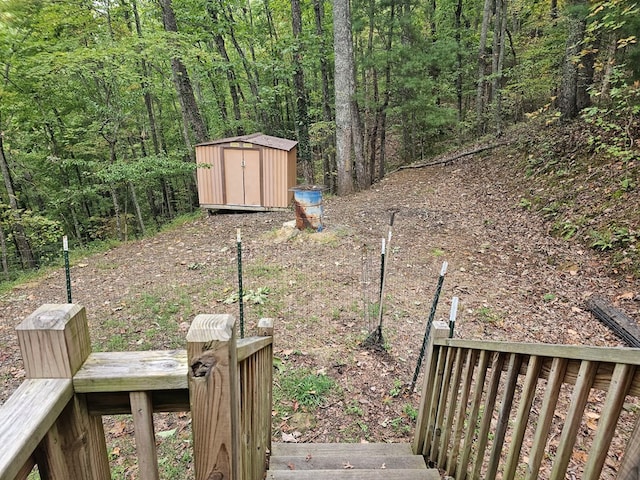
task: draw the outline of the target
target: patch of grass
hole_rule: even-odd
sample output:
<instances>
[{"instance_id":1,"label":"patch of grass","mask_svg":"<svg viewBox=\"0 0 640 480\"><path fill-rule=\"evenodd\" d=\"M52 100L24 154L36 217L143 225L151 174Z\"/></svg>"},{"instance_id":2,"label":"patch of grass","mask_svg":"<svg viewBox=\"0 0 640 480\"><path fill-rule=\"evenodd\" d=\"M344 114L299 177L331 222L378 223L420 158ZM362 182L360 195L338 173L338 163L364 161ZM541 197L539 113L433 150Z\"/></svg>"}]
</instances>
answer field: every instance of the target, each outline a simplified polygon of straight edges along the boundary
<instances>
[{"instance_id":1,"label":"patch of grass","mask_svg":"<svg viewBox=\"0 0 640 480\"><path fill-rule=\"evenodd\" d=\"M323 404L330 393L336 386L335 381L326 375L313 373L309 369L303 368L284 371L274 379L274 399L279 400L278 404L286 401L295 402L300 406L311 408L315 408Z\"/></svg>"},{"instance_id":2,"label":"patch of grass","mask_svg":"<svg viewBox=\"0 0 640 480\"><path fill-rule=\"evenodd\" d=\"M446 252L444 250L437 248L435 248L431 250L431 253L434 257L439 258L445 255Z\"/></svg>"},{"instance_id":3,"label":"patch of grass","mask_svg":"<svg viewBox=\"0 0 640 480\"><path fill-rule=\"evenodd\" d=\"M496 313L488 306L482 306L476 310L476 314L478 319L483 322L490 323L499 323L501 320L500 316Z\"/></svg>"},{"instance_id":4,"label":"patch of grass","mask_svg":"<svg viewBox=\"0 0 640 480\"><path fill-rule=\"evenodd\" d=\"M410 419L414 422L417 420L418 412L419 414L418 409L415 408L412 404L406 403L403 407L403 414L404 414Z\"/></svg>"},{"instance_id":5,"label":"patch of grass","mask_svg":"<svg viewBox=\"0 0 640 480\"><path fill-rule=\"evenodd\" d=\"M556 299L557 298L555 294L553 293L547 293L543 295L543 300L546 302L550 302Z\"/></svg>"},{"instance_id":6,"label":"patch of grass","mask_svg":"<svg viewBox=\"0 0 640 480\"><path fill-rule=\"evenodd\" d=\"M345 409L345 413L349 415L360 416L360 417L364 415L364 412L362 408L356 400L352 400L346 405Z\"/></svg>"}]
</instances>

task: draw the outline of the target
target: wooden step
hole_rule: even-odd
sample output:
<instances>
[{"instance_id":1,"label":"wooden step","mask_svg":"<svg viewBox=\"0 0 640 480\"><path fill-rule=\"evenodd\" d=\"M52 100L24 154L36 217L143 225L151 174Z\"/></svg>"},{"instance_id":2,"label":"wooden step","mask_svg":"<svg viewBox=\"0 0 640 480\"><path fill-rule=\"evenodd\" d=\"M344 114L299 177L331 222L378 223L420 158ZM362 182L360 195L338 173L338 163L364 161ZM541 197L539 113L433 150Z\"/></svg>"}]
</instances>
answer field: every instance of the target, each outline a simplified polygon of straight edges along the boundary
<instances>
[{"instance_id":1,"label":"wooden step","mask_svg":"<svg viewBox=\"0 0 640 480\"><path fill-rule=\"evenodd\" d=\"M334 479L355 480L441 480L437 470L427 469L422 456L413 454L409 444L391 444L373 443L369 444L305 443L273 443L269 471L266 478L270 480L286 480L290 479L309 480L330 480Z\"/></svg>"},{"instance_id":2,"label":"wooden step","mask_svg":"<svg viewBox=\"0 0 640 480\"><path fill-rule=\"evenodd\" d=\"M293 470L283 470L267 471L266 480L331 480L335 479L340 480L442 480L437 470L433 469L422 470L404 469L389 470L383 469L374 470L370 469L360 469L358 470L314 470L301 471Z\"/></svg>"}]
</instances>

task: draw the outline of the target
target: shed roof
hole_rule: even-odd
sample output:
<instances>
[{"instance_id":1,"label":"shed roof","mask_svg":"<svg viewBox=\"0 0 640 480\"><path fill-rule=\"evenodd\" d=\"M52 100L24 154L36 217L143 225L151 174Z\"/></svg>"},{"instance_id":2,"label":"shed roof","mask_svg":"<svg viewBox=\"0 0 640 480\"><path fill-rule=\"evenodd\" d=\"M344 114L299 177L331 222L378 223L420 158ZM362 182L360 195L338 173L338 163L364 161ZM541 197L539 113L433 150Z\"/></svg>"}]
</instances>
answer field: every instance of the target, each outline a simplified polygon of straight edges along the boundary
<instances>
[{"instance_id":1,"label":"shed roof","mask_svg":"<svg viewBox=\"0 0 640 480\"><path fill-rule=\"evenodd\" d=\"M243 142L250 143L261 146L280 150L289 151L293 149L298 143L297 141L271 136L259 132L254 134L219 139L201 143L195 146L200 146L215 145L236 142Z\"/></svg>"}]
</instances>

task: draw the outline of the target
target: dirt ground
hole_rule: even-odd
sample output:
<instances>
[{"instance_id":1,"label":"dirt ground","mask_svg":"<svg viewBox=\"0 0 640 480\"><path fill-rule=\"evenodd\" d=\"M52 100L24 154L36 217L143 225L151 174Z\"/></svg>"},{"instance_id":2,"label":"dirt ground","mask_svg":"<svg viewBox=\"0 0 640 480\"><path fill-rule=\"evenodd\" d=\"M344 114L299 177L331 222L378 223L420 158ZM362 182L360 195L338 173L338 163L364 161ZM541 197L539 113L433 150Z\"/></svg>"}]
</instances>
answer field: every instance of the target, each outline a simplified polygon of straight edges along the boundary
<instances>
[{"instance_id":1,"label":"dirt ground","mask_svg":"<svg viewBox=\"0 0 640 480\"><path fill-rule=\"evenodd\" d=\"M418 395L406 396L398 387L411 381L442 261L449 263L436 319L448 318L451 298L460 298L456 337L532 342L617 346L623 344L584 308L585 299L596 293L609 299L632 317L640 317L640 287L634 279L613 274L604 258L588 248L550 236L542 218L517 204L528 187L523 177L509 173L515 160L496 151L456 161L448 165L398 171L367 191L344 198L325 197L324 232L293 235L281 225L293 218L293 212L223 213L207 216L151 238L130 242L72 265L74 302L86 306L94 345L101 349L179 348L191 320L198 313L237 313L237 303L230 303L236 284L235 241L237 227L242 230L245 287L257 293L263 287L263 302L247 305L247 330L249 334L259 316L275 316L275 353L284 368L303 367L332 376L341 390L315 411L311 420L282 416L274 416L274 439L295 434L299 441L405 441L412 436L407 405L418 406ZM60 269L0 297L0 400L4 401L24 377L14 327L43 303L66 303L64 272ZM386 352L377 352L359 346L378 320L364 315L363 298L373 295L363 287L363 279L378 279L380 238L386 236L391 211L397 211L389 253L383 324Z\"/></svg>"}]
</instances>

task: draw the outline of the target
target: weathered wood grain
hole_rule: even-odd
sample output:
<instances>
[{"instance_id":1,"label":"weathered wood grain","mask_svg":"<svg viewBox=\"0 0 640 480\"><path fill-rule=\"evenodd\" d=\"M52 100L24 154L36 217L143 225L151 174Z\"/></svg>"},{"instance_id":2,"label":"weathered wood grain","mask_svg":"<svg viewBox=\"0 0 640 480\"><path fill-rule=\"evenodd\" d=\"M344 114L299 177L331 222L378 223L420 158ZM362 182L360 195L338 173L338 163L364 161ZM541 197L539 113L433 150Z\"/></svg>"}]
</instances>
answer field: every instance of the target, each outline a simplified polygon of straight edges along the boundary
<instances>
[{"instance_id":1,"label":"weathered wood grain","mask_svg":"<svg viewBox=\"0 0 640 480\"><path fill-rule=\"evenodd\" d=\"M187 388L187 350L174 350L172 351L99 352L91 353L85 362L73 378L74 388L78 393L104 392L122 392L160 390L178 390Z\"/></svg>"},{"instance_id":2,"label":"weathered wood grain","mask_svg":"<svg viewBox=\"0 0 640 480\"><path fill-rule=\"evenodd\" d=\"M0 479L13 479L27 462L41 441L54 424L61 413L71 400L73 396L72 384L70 379L26 379L0 408Z\"/></svg>"},{"instance_id":3,"label":"weathered wood grain","mask_svg":"<svg viewBox=\"0 0 640 480\"><path fill-rule=\"evenodd\" d=\"M133 417L135 442L139 469L139 475L141 480L159 480L159 476L157 458L153 418L153 410L150 392L131 392L130 395L132 415Z\"/></svg>"}]
</instances>

